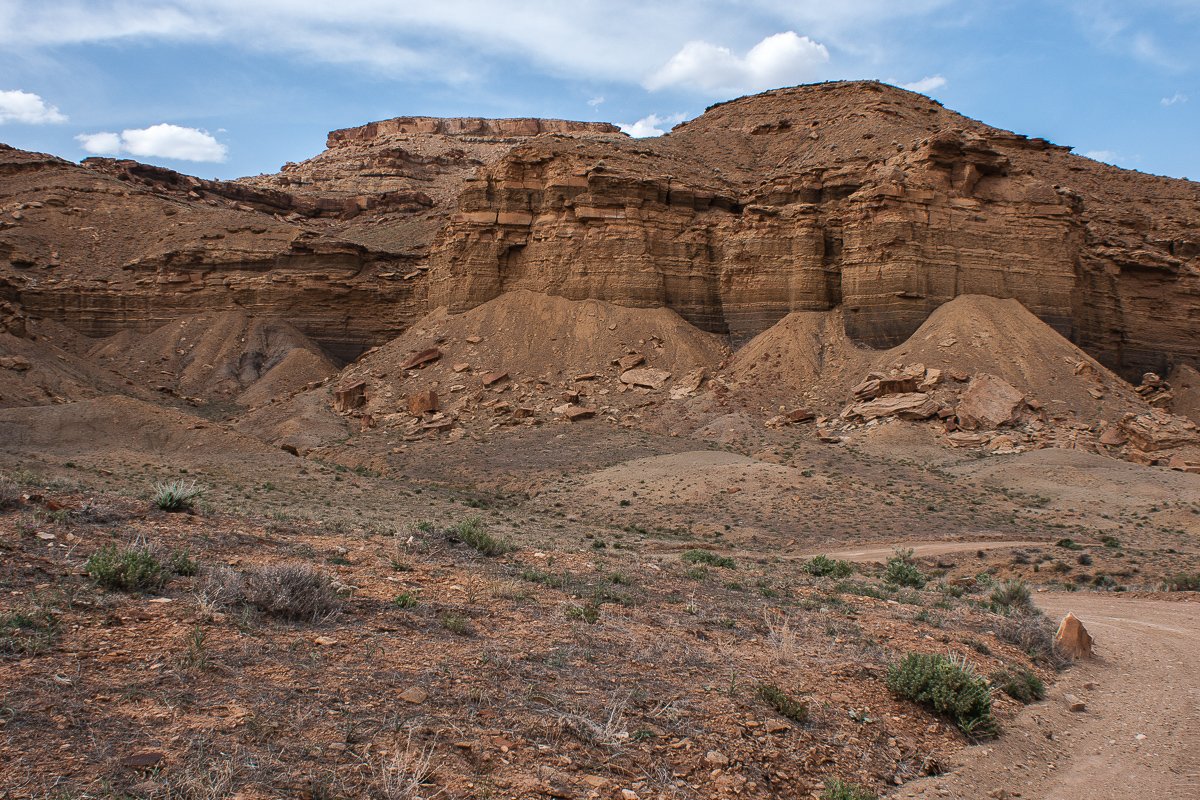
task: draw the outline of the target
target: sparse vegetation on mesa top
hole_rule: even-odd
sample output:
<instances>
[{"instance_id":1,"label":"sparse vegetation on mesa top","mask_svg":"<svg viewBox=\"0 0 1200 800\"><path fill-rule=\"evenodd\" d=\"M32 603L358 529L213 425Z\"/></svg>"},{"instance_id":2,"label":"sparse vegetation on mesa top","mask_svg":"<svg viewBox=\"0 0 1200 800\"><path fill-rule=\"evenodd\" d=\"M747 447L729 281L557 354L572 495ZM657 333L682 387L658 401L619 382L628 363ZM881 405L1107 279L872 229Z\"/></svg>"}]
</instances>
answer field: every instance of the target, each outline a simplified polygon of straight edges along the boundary
<instances>
[{"instance_id":1,"label":"sparse vegetation on mesa top","mask_svg":"<svg viewBox=\"0 0 1200 800\"><path fill-rule=\"evenodd\" d=\"M936 712L952 717L962 732L972 738L989 738L999 735L999 725L992 712L992 694L986 683L965 660L950 658L940 654L929 654L910 652L899 663L889 665L886 683L893 694L925 706Z\"/></svg>"},{"instance_id":2,"label":"sparse vegetation on mesa top","mask_svg":"<svg viewBox=\"0 0 1200 800\"><path fill-rule=\"evenodd\" d=\"M475 516L462 521L451 529L451 534L466 543L484 556L494 556L506 554L517 549L516 545L506 539L494 536L488 532L481 516Z\"/></svg>"},{"instance_id":3,"label":"sparse vegetation on mesa top","mask_svg":"<svg viewBox=\"0 0 1200 800\"><path fill-rule=\"evenodd\" d=\"M182 479L176 481L159 483L155 485L152 499L155 506L164 511L171 512L187 511L192 508L193 502L203 496L205 489L196 486L196 481L187 482Z\"/></svg>"}]
</instances>

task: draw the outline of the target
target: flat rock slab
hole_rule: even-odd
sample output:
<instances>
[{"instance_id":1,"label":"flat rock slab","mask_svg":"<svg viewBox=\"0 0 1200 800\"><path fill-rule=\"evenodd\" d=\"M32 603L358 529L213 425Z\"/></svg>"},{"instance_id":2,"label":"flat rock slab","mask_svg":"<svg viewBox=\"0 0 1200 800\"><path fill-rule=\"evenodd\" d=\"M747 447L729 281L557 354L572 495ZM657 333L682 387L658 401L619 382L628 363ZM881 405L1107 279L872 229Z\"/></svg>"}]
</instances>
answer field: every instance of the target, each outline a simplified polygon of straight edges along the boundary
<instances>
[{"instance_id":1,"label":"flat rock slab","mask_svg":"<svg viewBox=\"0 0 1200 800\"><path fill-rule=\"evenodd\" d=\"M621 374L620 381L626 385L640 386L657 390L661 390L672 376L672 373L663 370L651 369L632 369Z\"/></svg>"},{"instance_id":2,"label":"flat rock slab","mask_svg":"<svg viewBox=\"0 0 1200 800\"><path fill-rule=\"evenodd\" d=\"M420 367L437 360L441 357L440 350L435 347L423 350L415 354L399 366L400 370L407 370Z\"/></svg>"}]
</instances>

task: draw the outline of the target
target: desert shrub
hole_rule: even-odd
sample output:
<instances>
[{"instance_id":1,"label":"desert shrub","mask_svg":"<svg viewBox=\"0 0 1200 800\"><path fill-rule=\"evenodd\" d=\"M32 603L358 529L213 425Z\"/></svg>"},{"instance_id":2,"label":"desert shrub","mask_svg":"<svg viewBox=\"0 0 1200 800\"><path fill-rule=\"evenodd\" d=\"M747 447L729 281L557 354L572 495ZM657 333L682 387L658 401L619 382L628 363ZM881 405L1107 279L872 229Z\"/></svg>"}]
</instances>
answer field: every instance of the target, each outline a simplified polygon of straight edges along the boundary
<instances>
[{"instance_id":1,"label":"desert shrub","mask_svg":"<svg viewBox=\"0 0 1200 800\"><path fill-rule=\"evenodd\" d=\"M402 592L396 596L392 602L397 607L403 609L416 608L419 604L419 598L416 593L408 592Z\"/></svg>"},{"instance_id":2,"label":"desert shrub","mask_svg":"<svg viewBox=\"0 0 1200 800\"><path fill-rule=\"evenodd\" d=\"M1011 579L995 587L990 596L991 602L1005 614L1022 613L1029 613L1034 610L1029 586L1022 579Z\"/></svg>"},{"instance_id":3,"label":"desert shrub","mask_svg":"<svg viewBox=\"0 0 1200 800\"><path fill-rule=\"evenodd\" d=\"M807 704L794 698L776 685L769 683L760 683L755 691L757 695L781 715L799 723L805 723L808 718L808 711Z\"/></svg>"},{"instance_id":4,"label":"desert shrub","mask_svg":"<svg viewBox=\"0 0 1200 800\"><path fill-rule=\"evenodd\" d=\"M204 489L197 487L195 481L187 482L182 479L171 482L161 482L155 485L152 501L159 509L169 512L179 512L191 509L192 503L204 494Z\"/></svg>"},{"instance_id":5,"label":"desert shrub","mask_svg":"<svg viewBox=\"0 0 1200 800\"><path fill-rule=\"evenodd\" d=\"M736 563L732 558L719 556L709 551L697 549L693 549L684 552L681 556L681 560L694 564L700 564L723 568L736 569L737 567Z\"/></svg>"},{"instance_id":6,"label":"desert shrub","mask_svg":"<svg viewBox=\"0 0 1200 800\"><path fill-rule=\"evenodd\" d=\"M1076 543L1070 538L1061 538L1056 542L1056 546L1069 550L1082 550L1083 546Z\"/></svg>"},{"instance_id":7,"label":"desert shrub","mask_svg":"<svg viewBox=\"0 0 1200 800\"><path fill-rule=\"evenodd\" d=\"M453 534L483 555L488 556L502 555L513 551L518 548L509 541L492 535L487 530L482 517L474 516L461 522L452 529Z\"/></svg>"},{"instance_id":8,"label":"desert shrub","mask_svg":"<svg viewBox=\"0 0 1200 800\"><path fill-rule=\"evenodd\" d=\"M457 614L446 612L440 619L440 623L442 627L454 635L465 636L470 635L471 630L468 620L462 616Z\"/></svg>"},{"instance_id":9,"label":"desert shrub","mask_svg":"<svg viewBox=\"0 0 1200 800\"><path fill-rule=\"evenodd\" d=\"M815 556L806 563L803 568L805 572L815 577L830 576L837 579L845 578L853 572L853 567L848 561L830 559L824 554Z\"/></svg>"},{"instance_id":10,"label":"desert shrub","mask_svg":"<svg viewBox=\"0 0 1200 800\"><path fill-rule=\"evenodd\" d=\"M244 572L244 602L264 613L278 618L294 620L313 620L336 609L338 602L328 574L317 570L306 564L296 562L252 568Z\"/></svg>"},{"instance_id":11,"label":"desert shrub","mask_svg":"<svg viewBox=\"0 0 1200 800\"><path fill-rule=\"evenodd\" d=\"M168 566L171 572L175 574L187 577L195 576L199 571L199 566L197 562L191 559L189 551L186 548L182 550L177 550L172 553L168 562Z\"/></svg>"},{"instance_id":12,"label":"desert shrub","mask_svg":"<svg viewBox=\"0 0 1200 800\"><path fill-rule=\"evenodd\" d=\"M965 661L940 655L911 652L897 664L889 665L886 682L889 689L898 697L905 698L953 718L962 732L972 738L986 738L998 735L999 725L992 713L992 695L988 686Z\"/></svg>"},{"instance_id":13,"label":"desert shrub","mask_svg":"<svg viewBox=\"0 0 1200 800\"><path fill-rule=\"evenodd\" d=\"M1195 591L1200 590L1200 573L1194 574L1190 574L1182 572L1178 572L1164 578L1164 589L1167 591Z\"/></svg>"},{"instance_id":14,"label":"desert shrub","mask_svg":"<svg viewBox=\"0 0 1200 800\"><path fill-rule=\"evenodd\" d=\"M1034 673L1028 670L1022 669L1011 671L1001 670L992 675L992 682L1013 699L1026 704L1041 699L1045 696L1045 687L1043 681Z\"/></svg>"},{"instance_id":15,"label":"desert shrub","mask_svg":"<svg viewBox=\"0 0 1200 800\"><path fill-rule=\"evenodd\" d=\"M34 656L46 648L58 632L59 626L57 616L45 609L24 611L16 611L0 614L0 652L8 652Z\"/></svg>"},{"instance_id":16,"label":"desert shrub","mask_svg":"<svg viewBox=\"0 0 1200 800\"><path fill-rule=\"evenodd\" d=\"M864 787L834 779L826 782L826 787L820 796L820 800L878 800L878 795Z\"/></svg>"},{"instance_id":17,"label":"desert shrub","mask_svg":"<svg viewBox=\"0 0 1200 800\"><path fill-rule=\"evenodd\" d=\"M1061 657L1054 650L1054 630L1050 621L1041 613L1012 615L1002 619L996 627L997 636L1002 640L1016 646L1026 653L1033 660L1049 664L1057 668L1063 664Z\"/></svg>"},{"instance_id":18,"label":"desert shrub","mask_svg":"<svg viewBox=\"0 0 1200 800\"><path fill-rule=\"evenodd\" d=\"M23 499L23 494L19 485L7 477L0 477L0 509L8 509L18 507L21 503Z\"/></svg>"},{"instance_id":19,"label":"desert shrub","mask_svg":"<svg viewBox=\"0 0 1200 800\"><path fill-rule=\"evenodd\" d=\"M917 589L923 589L927 582L927 578L918 567L897 556L887 562L884 579L888 583L903 586L907 586Z\"/></svg>"},{"instance_id":20,"label":"desert shrub","mask_svg":"<svg viewBox=\"0 0 1200 800\"><path fill-rule=\"evenodd\" d=\"M103 587L112 590L131 592L160 589L170 577L170 571L146 546L132 546L120 549L116 544L109 543L89 557L85 568L90 577Z\"/></svg>"}]
</instances>

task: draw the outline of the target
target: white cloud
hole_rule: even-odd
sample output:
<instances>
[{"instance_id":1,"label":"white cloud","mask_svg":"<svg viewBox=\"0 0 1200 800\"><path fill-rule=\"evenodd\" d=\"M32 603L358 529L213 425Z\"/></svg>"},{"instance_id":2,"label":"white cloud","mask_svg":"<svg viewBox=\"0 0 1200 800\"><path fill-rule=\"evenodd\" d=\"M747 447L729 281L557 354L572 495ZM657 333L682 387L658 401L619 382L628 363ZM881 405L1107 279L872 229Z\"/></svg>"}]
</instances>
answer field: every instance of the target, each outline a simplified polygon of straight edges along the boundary
<instances>
[{"instance_id":1,"label":"white cloud","mask_svg":"<svg viewBox=\"0 0 1200 800\"><path fill-rule=\"evenodd\" d=\"M39 95L17 90L0 91L0 125L9 121L30 124L61 123L67 121L67 116L60 113L56 107L47 105Z\"/></svg>"},{"instance_id":2,"label":"white cloud","mask_svg":"<svg viewBox=\"0 0 1200 800\"><path fill-rule=\"evenodd\" d=\"M1119 157L1117 153L1107 150L1094 150L1083 153L1087 158L1111 164L1115 164Z\"/></svg>"},{"instance_id":3,"label":"white cloud","mask_svg":"<svg viewBox=\"0 0 1200 800\"><path fill-rule=\"evenodd\" d=\"M120 134L103 132L94 134L81 134L75 137L86 152L102 155L114 155L125 153L140 157L154 157L207 162L222 162L226 160L228 148L205 131L163 123L142 129L126 129Z\"/></svg>"},{"instance_id":4,"label":"white cloud","mask_svg":"<svg viewBox=\"0 0 1200 800\"><path fill-rule=\"evenodd\" d=\"M1170 98L1162 98L1161 103L1165 106L1170 106L1180 102L1185 103L1189 100L1187 96L1178 92Z\"/></svg>"},{"instance_id":5,"label":"white cloud","mask_svg":"<svg viewBox=\"0 0 1200 800\"><path fill-rule=\"evenodd\" d=\"M686 119L686 114L675 114L665 118L661 118L656 114L652 114L632 124L619 124L620 130L633 138L641 138L661 136L674 126Z\"/></svg>"},{"instance_id":6,"label":"white cloud","mask_svg":"<svg viewBox=\"0 0 1200 800\"><path fill-rule=\"evenodd\" d=\"M80 142L82 147L86 152L96 155L118 155L121 150L121 134L103 132L92 134L79 134L74 138Z\"/></svg>"},{"instance_id":7,"label":"white cloud","mask_svg":"<svg viewBox=\"0 0 1200 800\"><path fill-rule=\"evenodd\" d=\"M644 84L647 89L655 90L671 86L689 86L712 92L760 91L803 82L815 78L818 67L830 60L826 46L797 35L793 30L764 38L741 59L727 48L716 46L704 41L690 41L661 68L646 79Z\"/></svg>"},{"instance_id":8,"label":"white cloud","mask_svg":"<svg viewBox=\"0 0 1200 800\"><path fill-rule=\"evenodd\" d=\"M947 82L945 78L940 75L928 76L912 83L902 84L901 87L910 91L926 94L944 86Z\"/></svg>"},{"instance_id":9,"label":"white cloud","mask_svg":"<svg viewBox=\"0 0 1200 800\"><path fill-rule=\"evenodd\" d=\"M605 99L603 96L597 96L587 101L588 105L594 108L603 103Z\"/></svg>"}]
</instances>

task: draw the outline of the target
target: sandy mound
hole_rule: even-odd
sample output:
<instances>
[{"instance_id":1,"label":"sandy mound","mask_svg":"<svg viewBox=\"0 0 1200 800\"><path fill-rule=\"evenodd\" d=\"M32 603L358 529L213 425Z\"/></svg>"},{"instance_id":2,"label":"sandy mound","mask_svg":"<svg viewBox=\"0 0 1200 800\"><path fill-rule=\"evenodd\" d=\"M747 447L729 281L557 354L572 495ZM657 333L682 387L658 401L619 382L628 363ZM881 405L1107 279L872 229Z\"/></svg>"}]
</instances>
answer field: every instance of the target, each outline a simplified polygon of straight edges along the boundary
<instances>
[{"instance_id":1,"label":"sandy mound","mask_svg":"<svg viewBox=\"0 0 1200 800\"><path fill-rule=\"evenodd\" d=\"M803 403L836 404L843 400L848 389L859 381L875 353L857 346L846 336L841 311L825 312L793 312L737 351L726 373L738 390L755 392L770 405Z\"/></svg>"},{"instance_id":2,"label":"sandy mound","mask_svg":"<svg viewBox=\"0 0 1200 800\"><path fill-rule=\"evenodd\" d=\"M112 396L57 406L0 410L0 447L20 450L72 455L101 454L109 456L123 451L158 457L161 461L190 464L209 463L276 452L285 459L290 457L260 442L235 434L221 426L177 410L165 408L127 397Z\"/></svg>"},{"instance_id":3,"label":"sandy mound","mask_svg":"<svg viewBox=\"0 0 1200 800\"><path fill-rule=\"evenodd\" d=\"M1050 418L1065 418L1073 413L1079 420L1118 419L1128 410L1144 410L1145 405L1125 381L1100 364L1024 308L1018 301L966 294L940 306L904 344L877 354L872 368L880 370L917 363L970 376L980 371L996 375L1044 406Z\"/></svg>"},{"instance_id":4,"label":"sandy mound","mask_svg":"<svg viewBox=\"0 0 1200 800\"><path fill-rule=\"evenodd\" d=\"M525 291L511 292L464 313L452 315L441 309L428 315L405 334L367 355L343 372L342 383L364 379L368 385L368 411L377 416L405 410L406 397L431 389L439 393L443 407L451 407L482 387L482 376L501 371L510 376L496 387L517 386L506 399L521 401L542 412L563 402L556 389L578 388L598 402L613 403L620 394L648 391L628 388L617 381L621 370L612 363L634 351L645 357L641 368L669 371L671 376L656 394L661 396L689 372L698 369L710 370L723 359L722 339L693 327L669 309L631 309L594 300L577 301ZM419 370L404 370L400 367L414 354L436 346L441 358ZM576 384L573 378L593 372L597 378Z\"/></svg>"},{"instance_id":5,"label":"sandy mound","mask_svg":"<svg viewBox=\"0 0 1200 800\"><path fill-rule=\"evenodd\" d=\"M275 446L290 445L302 454L336 440L343 439L349 431L346 421L332 410L328 387L319 390L303 392L279 402L272 403L250 412L234 425L235 430Z\"/></svg>"},{"instance_id":6,"label":"sandy mound","mask_svg":"<svg viewBox=\"0 0 1200 800\"><path fill-rule=\"evenodd\" d=\"M134 393L121 377L90 363L38 336L36 340L15 337L7 333L0 333L0 402L0 406L15 407L69 402L118 393Z\"/></svg>"},{"instance_id":7,"label":"sandy mound","mask_svg":"<svg viewBox=\"0 0 1200 800\"><path fill-rule=\"evenodd\" d=\"M298 390L308 383L321 380L336 372L337 368L314 343L286 322L278 319L257 319L241 310L187 317L171 322L144 336L126 331L98 344L90 354L95 361L151 385L168 385L185 395L219 400L236 398L242 404L251 405Z\"/></svg>"}]
</instances>

